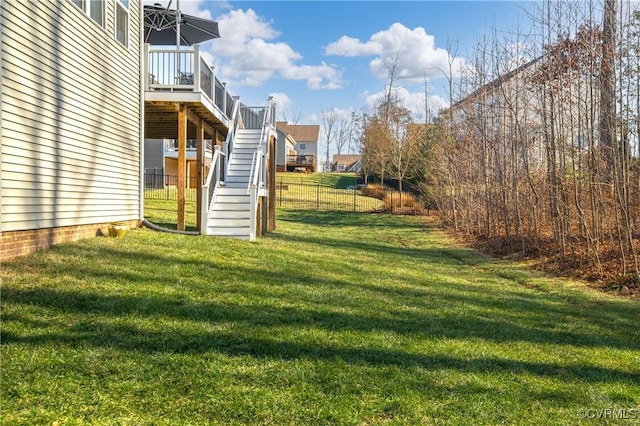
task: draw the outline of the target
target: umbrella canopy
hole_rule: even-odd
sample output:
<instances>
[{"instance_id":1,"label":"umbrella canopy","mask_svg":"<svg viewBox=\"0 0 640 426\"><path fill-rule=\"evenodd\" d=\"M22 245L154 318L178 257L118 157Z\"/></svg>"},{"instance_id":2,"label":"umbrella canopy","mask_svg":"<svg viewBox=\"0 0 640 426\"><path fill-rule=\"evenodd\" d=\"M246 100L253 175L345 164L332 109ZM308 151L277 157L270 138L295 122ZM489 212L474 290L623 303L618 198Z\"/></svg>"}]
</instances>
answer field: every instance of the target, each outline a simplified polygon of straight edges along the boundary
<instances>
[{"instance_id":1,"label":"umbrella canopy","mask_svg":"<svg viewBox=\"0 0 640 426\"><path fill-rule=\"evenodd\" d=\"M177 41L178 21L175 16L180 16L179 26L180 36L180 45L185 46L189 46L220 37L217 22L183 14L178 11L156 6L144 5L144 42L156 45L176 45Z\"/></svg>"}]
</instances>

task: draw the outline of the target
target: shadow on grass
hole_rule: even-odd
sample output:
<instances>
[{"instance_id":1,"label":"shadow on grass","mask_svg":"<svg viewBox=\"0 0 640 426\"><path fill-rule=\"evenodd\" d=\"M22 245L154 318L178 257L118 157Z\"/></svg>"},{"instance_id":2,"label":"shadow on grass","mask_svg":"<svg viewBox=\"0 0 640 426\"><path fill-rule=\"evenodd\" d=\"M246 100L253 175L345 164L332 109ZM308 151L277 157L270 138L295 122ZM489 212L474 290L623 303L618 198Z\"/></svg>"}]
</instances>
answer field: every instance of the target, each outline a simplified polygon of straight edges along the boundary
<instances>
[{"instance_id":1,"label":"shadow on grass","mask_svg":"<svg viewBox=\"0 0 640 426\"><path fill-rule=\"evenodd\" d=\"M155 243L164 253L144 253L133 247L118 247L67 245L55 249L65 260L58 270L46 271L52 278L83 282L123 282L129 289L75 288L64 284L59 287L2 286L3 304L12 308L3 315L2 344L91 346L146 353L203 353L213 351L229 355L276 359L342 360L354 364L415 366L430 370L451 369L467 372L520 372L549 377L562 377L590 382L640 382L640 370L623 371L605 366L579 365L504 359L495 357L463 359L454 356L422 354L399 348L353 347L341 340L336 344L303 342L300 338L305 330L316 328L335 333L356 331L365 333L386 332L418 338L477 339L500 343L525 342L555 345L640 350L637 329L632 326L640 311L632 305L606 301L602 306L589 306L580 311L560 297L548 294L490 288L461 281L440 281L436 276L398 277L404 285L391 288L371 283L370 277L332 278L308 269L303 260L292 260L286 266L259 261L243 267L227 264L220 250L209 258L192 257L171 247L172 238ZM324 246L342 250L360 250L367 254L385 254L418 260L434 268L463 266L469 252L463 249L395 247L391 244L291 234L272 236L295 244ZM316 216L352 225L364 215L322 214L292 216L312 220ZM34 320L25 312L35 309L66 320L61 324L45 323ZM175 290L170 296L145 290L141 296L118 291L137 291L136 285ZM176 266L201 273L189 277L188 287L176 284L182 277ZM21 275L21 262L2 266L15 275ZM184 236L194 243L194 250L204 250L206 241ZM289 338L264 337L277 334L283 327L291 330ZM251 246L237 244L232 250L251 252ZM225 331L201 331L203 327L224 326ZM395 225L389 220L389 226L401 226L410 230L421 229L419 225ZM368 304L384 302L384 309L372 309ZM100 258L103 262L86 262L86 258ZM201 291L200 298L192 297L194 291ZM16 331L24 328L30 329L24 335ZM161 325L151 330L146 324ZM372 220L365 226L379 226ZM578 327L564 327L573 322Z\"/></svg>"},{"instance_id":2,"label":"shadow on grass","mask_svg":"<svg viewBox=\"0 0 640 426\"><path fill-rule=\"evenodd\" d=\"M425 224L412 224L398 221L393 215L374 213L369 213L341 211L325 211L294 209L288 209L282 208L277 218L278 221L297 223L320 226L348 226L365 227L390 228L424 229Z\"/></svg>"},{"instance_id":3,"label":"shadow on grass","mask_svg":"<svg viewBox=\"0 0 640 426\"><path fill-rule=\"evenodd\" d=\"M443 355L427 355L405 351L370 347L346 347L342 345L314 344L291 340L285 341L230 332L179 332L172 330L159 332L129 325L115 325L108 322L93 321L89 323L75 326L65 333L52 333L37 335L17 336L12 333L3 333L3 344L19 343L33 345L65 344L80 347L88 345L105 348L114 348L126 351L149 353L203 353L214 351L231 356L249 356L281 360L295 360L302 359L328 361L339 360L356 365L394 365L404 367L418 367L428 370L453 369L469 373L526 373L546 377L559 377L587 382L619 382L640 383L640 372L625 371L592 365L566 365L549 362L534 362L487 357L464 359Z\"/></svg>"},{"instance_id":4,"label":"shadow on grass","mask_svg":"<svg viewBox=\"0 0 640 426\"><path fill-rule=\"evenodd\" d=\"M278 292L278 287L283 287L282 272L260 268L233 268L217 267L214 272L220 280L236 279L237 285L216 290L215 283L202 282L202 288L209 287L207 300L195 301L186 294L169 297L104 294L94 290L84 291L37 288L3 288L3 303L41 308L55 312L103 318L106 323L98 327L104 331L110 319L131 316L138 318L171 318L199 323L231 323L264 328L284 326L302 330L312 327L333 331L390 332L400 335L413 335L427 338L476 339L498 342L525 342L569 345L579 347L607 347L625 349L640 349L640 344L627 334L617 335L607 328L615 324L609 316L601 318L592 313L592 320L598 323L601 332L565 331L556 328L582 319L570 306L558 305L558 300L548 295L533 296L529 299L510 295L496 295L495 299L486 300L487 291L459 284L443 289L435 289L428 286L390 289L369 284L365 281L353 282L323 278L302 272L287 279L289 286L316 288L311 292L325 291L313 304L305 305L304 297L296 298L291 290L287 293ZM378 298L377 294L396 301L387 304L384 312L368 311L367 301ZM146 276L143 282L175 287L175 279L159 271L157 276ZM106 271L98 268L78 267L76 273L84 279L100 278ZM232 300L234 294L251 298L253 303L218 302L210 299L220 295ZM109 275L109 279L123 280L133 285L142 278L128 270L120 276ZM83 336L93 326L89 323L67 332ZM4 342L21 341L20 336L4 335ZM108 347L110 339L119 340L115 328L104 342ZM170 352L183 350L172 344L163 348ZM260 292L244 284L260 282ZM347 289L358 297L348 297L339 292ZM22 321L17 317L5 317L5 321ZM406 307L412 305L420 310L406 311ZM160 341L172 341L172 336L166 335ZM144 345L131 346L145 351ZM351 309L337 311L336 306ZM40 337L45 341L49 339L45 334ZM181 336L189 340L189 334ZM288 306L279 306L286 301ZM152 346L149 351L158 350Z\"/></svg>"}]
</instances>

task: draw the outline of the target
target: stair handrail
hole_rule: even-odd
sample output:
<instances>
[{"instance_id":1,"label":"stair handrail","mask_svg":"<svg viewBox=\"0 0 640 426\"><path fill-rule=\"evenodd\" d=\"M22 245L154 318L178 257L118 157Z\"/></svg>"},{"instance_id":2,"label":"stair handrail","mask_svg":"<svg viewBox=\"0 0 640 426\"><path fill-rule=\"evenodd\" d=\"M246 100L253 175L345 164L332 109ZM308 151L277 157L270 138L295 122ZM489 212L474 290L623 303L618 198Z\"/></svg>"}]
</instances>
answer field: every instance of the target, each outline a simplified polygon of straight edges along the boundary
<instances>
[{"instance_id":1,"label":"stair handrail","mask_svg":"<svg viewBox=\"0 0 640 426\"><path fill-rule=\"evenodd\" d=\"M230 127L227 133L225 140L223 144L224 151L227 157L227 167L231 159L233 152L235 137L235 135L242 121L242 118L240 112L241 102L239 101L239 97L233 97L234 101L231 118L232 122ZM225 176L227 171L225 167Z\"/></svg>"},{"instance_id":2,"label":"stair handrail","mask_svg":"<svg viewBox=\"0 0 640 426\"><path fill-rule=\"evenodd\" d=\"M269 135L272 125L273 96L269 96L267 103L265 107L265 112L259 142L259 147L265 142Z\"/></svg>"},{"instance_id":3,"label":"stair handrail","mask_svg":"<svg viewBox=\"0 0 640 426\"><path fill-rule=\"evenodd\" d=\"M219 185L225 181L228 171L228 165L230 161L229 148L233 149L234 136L240 121L238 117L239 113L239 98L235 97L231 118L231 124L221 150L220 145L215 145L212 154L209 171L205 183L202 187L200 233L204 234L207 227L207 223L208 213L212 207L215 196L215 190Z\"/></svg>"},{"instance_id":4,"label":"stair handrail","mask_svg":"<svg viewBox=\"0 0 640 426\"><path fill-rule=\"evenodd\" d=\"M215 193L215 189L221 180L221 169L223 165L222 159L226 154L221 150L219 145L215 145L214 148L209 171L205 184L202 187L201 210L200 233L204 234L203 230L205 230L207 226L208 211L213 201ZM212 191L211 188L215 176L215 183Z\"/></svg>"},{"instance_id":5,"label":"stair handrail","mask_svg":"<svg viewBox=\"0 0 640 426\"><path fill-rule=\"evenodd\" d=\"M250 240L254 240L256 235L256 230L258 200L260 193L259 188L263 187L266 173L265 162L265 154L263 144L266 144L268 151L268 143L265 143L270 134L274 117L272 117L273 103L273 97L270 96L264 109L263 121L258 145L256 150L253 154L247 192L250 197Z\"/></svg>"}]
</instances>

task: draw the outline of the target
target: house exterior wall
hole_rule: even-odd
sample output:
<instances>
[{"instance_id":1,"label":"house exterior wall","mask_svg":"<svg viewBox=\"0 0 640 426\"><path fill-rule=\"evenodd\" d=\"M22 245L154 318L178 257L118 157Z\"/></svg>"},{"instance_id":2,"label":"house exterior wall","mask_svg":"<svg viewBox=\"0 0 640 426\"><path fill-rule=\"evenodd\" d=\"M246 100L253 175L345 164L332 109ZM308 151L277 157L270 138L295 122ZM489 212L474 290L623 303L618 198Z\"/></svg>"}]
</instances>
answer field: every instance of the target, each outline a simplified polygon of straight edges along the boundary
<instances>
[{"instance_id":1,"label":"house exterior wall","mask_svg":"<svg viewBox=\"0 0 640 426\"><path fill-rule=\"evenodd\" d=\"M140 218L141 192L141 58L140 3L133 0L129 2L128 46L124 46L115 39L116 2L106 0L104 29L69 0L35 2L28 0L1 0L0 4L1 52L0 138L1 142L0 214L1 256L5 258L12 256L9 246L17 244L24 246L36 229L49 236L65 234L71 239L95 234L98 226L115 221L135 221ZM62 240L48 236L49 245ZM45 247L41 240L33 249Z\"/></svg>"},{"instance_id":2,"label":"house exterior wall","mask_svg":"<svg viewBox=\"0 0 640 426\"><path fill-rule=\"evenodd\" d=\"M155 170L164 169L164 143L163 139L144 139L144 167L145 171L152 172Z\"/></svg>"},{"instance_id":3,"label":"house exterior wall","mask_svg":"<svg viewBox=\"0 0 640 426\"><path fill-rule=\"evenodd\" d=\"M285 133L278 129L276 131L277 136L276 143L276 166L280 168L279 171L282 171L282 169L286 169L286 157L288 153L286 137Z\"/></svg>"},{"instance_id":4,"label":"house exterior wall","mask_svg":"<svg viewBox=\"0 0 640 426\"><path fill-rule=\"evenodd\" d=\"M318 156L317 149L317 141L309 141L297 140L294 150L295 149L298 155L311 155ZM305 148L303 149L299 146L304 143Z\"/></svg>"}]
</instances>

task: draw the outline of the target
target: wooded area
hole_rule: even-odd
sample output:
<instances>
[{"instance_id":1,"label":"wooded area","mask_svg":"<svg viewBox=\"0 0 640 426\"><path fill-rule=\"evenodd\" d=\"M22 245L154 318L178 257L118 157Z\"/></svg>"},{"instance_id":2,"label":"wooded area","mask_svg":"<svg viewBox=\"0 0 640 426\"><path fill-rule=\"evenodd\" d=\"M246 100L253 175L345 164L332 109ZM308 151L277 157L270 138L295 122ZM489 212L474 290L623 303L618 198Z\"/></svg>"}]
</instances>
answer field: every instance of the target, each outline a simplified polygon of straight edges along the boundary
<instances>
[{"instance_id":1,"label":"wooded area","mask_svg":"<svg viewBox=\"0 0 640 426\"><path fill-rule=\"evenodd\" d=\"M367 117L363 125L363 173L419 184L438 207L444 222L457 232L487 244L502 254L518 252L524 255L553 260L559 268L580 271L585 278L615 282L615 286L638 287L640 273L638 257L640 230L640 13L630 1L605 0L601 2L543 2L528 13L532 23L530 34L489 35L477 43L471 63L458 78L448 73L451 106L430 121L427 107L424 123L415 123L400 99L394 98L394 70L390 68L387 94L371 117Z\"/></svg>"}]
</instances>

